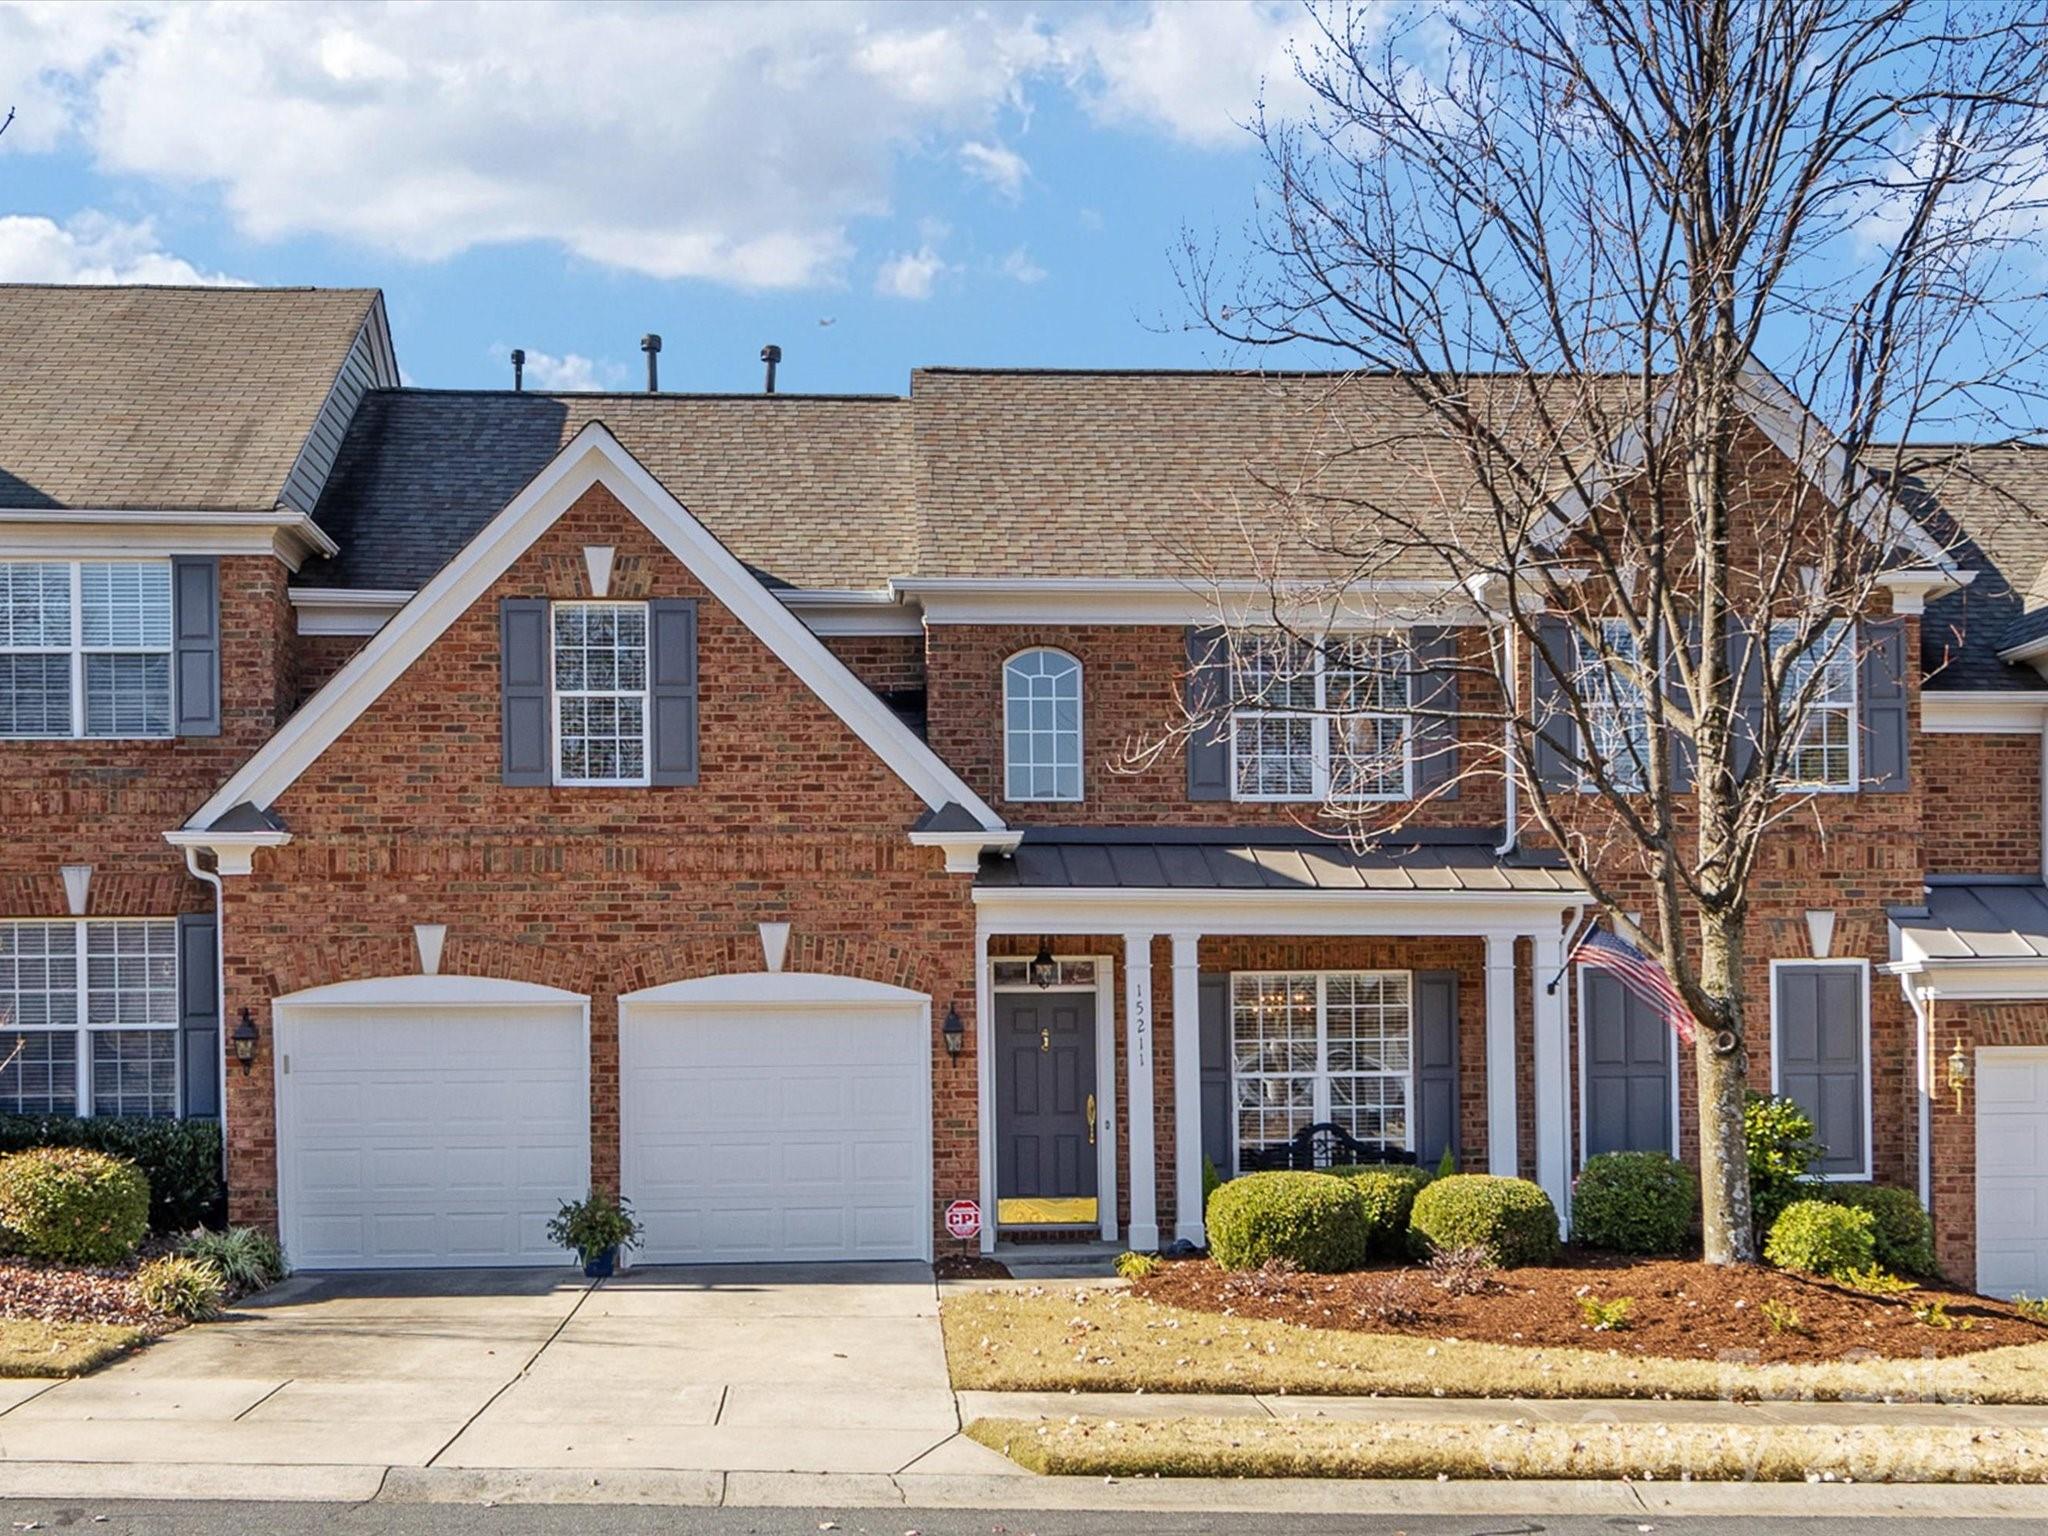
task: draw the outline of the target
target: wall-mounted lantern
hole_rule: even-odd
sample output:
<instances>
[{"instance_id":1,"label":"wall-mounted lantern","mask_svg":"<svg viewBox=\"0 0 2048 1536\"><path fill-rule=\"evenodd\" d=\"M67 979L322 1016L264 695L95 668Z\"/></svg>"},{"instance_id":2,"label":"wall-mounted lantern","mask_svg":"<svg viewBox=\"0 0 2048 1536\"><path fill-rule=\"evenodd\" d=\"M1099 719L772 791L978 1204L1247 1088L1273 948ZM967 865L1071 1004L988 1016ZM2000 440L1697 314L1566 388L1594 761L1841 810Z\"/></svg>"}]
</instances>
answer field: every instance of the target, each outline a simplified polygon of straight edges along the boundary
<instances>
[{"instance_id":1,"label":"wall-mounted lantern","mask_svg":"<svg viewBox=\"0 0 2048 1536\"><path fill-rule=\"evenodd\" d=\"M1962 1112L1965 1089L1970 1079L1970 1063L1961 1036L1957 1034L1952 1050L1947 1059L1947 1085L1955 1095L1957 1114Z\"/></svg>"},{"instance_id":2,"label":"wall-mounted lantern","mask_svg":"<svg viewBox=\"0 0 2048 1536\"><path fill-rule=\"evenodd\" d=\"M964 1025L956 1006L950 1003L942 1025L942 1036L945 1048L949 1057L959 1057L964 1045Z\"/></svg>"},{"instance_id":3,"label":"wall-mounted lantern","mask_svg":"<svg viewBox=\"0 0 2048 1536\"><path fill-rule=\"evenodd\" d=\"M232 1033L231 1040L235 1058L240 1064L244 1075L250 1074L253 1066L259 1035L251 1010L244 1006L240 1012L239 1022Z\"/></svg>"}]
</instances>

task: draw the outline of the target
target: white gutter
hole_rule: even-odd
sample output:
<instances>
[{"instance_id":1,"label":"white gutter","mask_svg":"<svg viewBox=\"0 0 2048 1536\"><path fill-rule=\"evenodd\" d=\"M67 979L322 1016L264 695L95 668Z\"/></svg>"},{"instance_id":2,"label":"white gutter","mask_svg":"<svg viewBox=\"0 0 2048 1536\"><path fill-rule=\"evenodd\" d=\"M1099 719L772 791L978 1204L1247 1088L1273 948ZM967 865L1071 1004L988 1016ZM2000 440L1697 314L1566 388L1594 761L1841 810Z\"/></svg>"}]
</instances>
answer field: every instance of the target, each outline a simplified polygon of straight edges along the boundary
<instances>
[{"instance_id":1,"label":"white gutter","mask_svg":"<svg viewBox=\"0 0 2048 1536\"><path fill-rule=\"evenodd\" d=\"M188 845L184 850L189 873L213 886L216 909L215 943L217 1038L215 1050L218 1082L218 1115L221 1132L221 1160L224 1191L227 1187L228 1131L228 1104L226 1054L228 1039L225 1026L227 1003L225 988L224 943L224 886L219 873L202 869L198 862L199 847Z\"/></svg>"},{"instance_id":2,"label":"white gutter","mask_svg":"<svg viewBox=\"0 0 2048 1536\"><path fill-rule=\"evenodd\" d=\"M1930 1039L1933 1027L1933 1000L1919 995L1908 975L1900 974L1899 979L1903 992L1916 1021L1916 1081L1918 1104L1916 1135L1918 1195L1923 1209L1931 1210L1931 1106L1933 1091Z\"/></svg>"},{"instance_id":3,"label":"white gutter","mask_svg":"<svg viewBox=\"0 0 2048 1536\"><path fill-rule=\"evenodd\" d=\"M1496 857L1504 857L1517 850L1519 837L1519 809L1516 742L1514 723L1518 682L1513 625L1503 625L1501 643L1506 655L1502 673L1505 686L1507 719L1504 725L1505 779L1504 802L1504 839L1493 851Z\"/></svg>"}]
</instances>

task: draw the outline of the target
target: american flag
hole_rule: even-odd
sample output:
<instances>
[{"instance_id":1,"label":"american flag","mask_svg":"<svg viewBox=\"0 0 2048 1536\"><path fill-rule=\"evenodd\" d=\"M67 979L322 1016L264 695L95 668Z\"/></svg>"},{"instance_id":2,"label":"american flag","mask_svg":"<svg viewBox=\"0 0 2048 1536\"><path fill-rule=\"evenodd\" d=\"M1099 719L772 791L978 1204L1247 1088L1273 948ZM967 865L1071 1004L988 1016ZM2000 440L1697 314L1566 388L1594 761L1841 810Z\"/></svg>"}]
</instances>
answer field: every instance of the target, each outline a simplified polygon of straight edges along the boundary
<instances>
[{"instance_id":1,"label":"american flag","mask_svg":"<svg viewBox=\"0 0 2048 1536\"><path fill-rule=\"evenodd\" d=\"M1684 1043L1691 1044L1695 1037L1695 1021L1688 1007L1661 966L1627 941L1597 926L1582 939L1572 954L1576 963L1601 967L1614 972L1625 986L1658 1010Z\"/></svg>"}]
</instances>

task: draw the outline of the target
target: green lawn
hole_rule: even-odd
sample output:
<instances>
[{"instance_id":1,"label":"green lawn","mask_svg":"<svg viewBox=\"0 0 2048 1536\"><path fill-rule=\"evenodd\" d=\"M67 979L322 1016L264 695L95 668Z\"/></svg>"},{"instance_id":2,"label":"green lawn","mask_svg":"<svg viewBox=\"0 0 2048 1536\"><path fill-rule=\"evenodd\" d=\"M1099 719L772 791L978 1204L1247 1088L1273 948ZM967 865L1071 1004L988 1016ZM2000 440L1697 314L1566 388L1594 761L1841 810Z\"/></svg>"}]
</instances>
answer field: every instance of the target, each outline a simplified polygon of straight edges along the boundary
<instances>
[{"instance_id":1,"label":"green lawn","mask_svg":"<svg viewBox=\"0 0 2048 1536\"><path fill-rule=\"evenodd\" d=\"M2048 1344L2012 1346L1938 1360L1859 1360L1807 1365L1759 1365L1736 1360L1670 1360L1579 1348L1527 1347L1309 1328L1167 1307L1112 1288L1026 1292L1006 1290L949 1293L941 1313L952 1384L959 1390L1297 1393L1471 1397L1770 1398L1934 1400L1997 1403L2048 1403Z\"/></svg>"},{"instance_id":2,"label":"green lawn","mask_svg":"<svg viewBox=\"0 0 2048 1536\"><path fill-rule=\"evenodd\" d=\"M0 1318L0 1377L65 1377L83 1374L104 1365L139 1344L144 1337L139 1329L94 1323L51 1323L27 1319Z\"/></svg>"}]
</instances>

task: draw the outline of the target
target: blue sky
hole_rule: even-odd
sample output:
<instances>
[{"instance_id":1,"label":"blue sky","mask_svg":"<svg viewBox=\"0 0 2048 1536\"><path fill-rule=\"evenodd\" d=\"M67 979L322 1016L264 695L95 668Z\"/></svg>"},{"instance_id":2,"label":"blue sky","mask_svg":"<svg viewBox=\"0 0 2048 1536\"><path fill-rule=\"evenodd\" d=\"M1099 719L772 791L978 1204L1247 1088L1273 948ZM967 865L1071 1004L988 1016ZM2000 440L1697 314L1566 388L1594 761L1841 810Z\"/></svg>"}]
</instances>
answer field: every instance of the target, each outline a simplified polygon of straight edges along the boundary
<instances>
[{"instance_id":1,"label":"blue sky","mask_svg":"<svg viewBox=\"0 0 2048 1536\"><path fill-rule=\"evenodd\" d=\"M1241 128L1262 90L1283 107L1294 93L1286 47L1302 17L1292 5L1211 0L1201 5L715 5L668 8L301 5L265 8L33 5L0 9L0 102L19 114L0 144L0 281L233 281L383 286L407 380L433 386L503 385L509 346L526 347L534 385L637 388L641 332L661 332L666 388L757 389L764 341L782 345L785 390L902 392L913 365L1198 366L1245 360L1187 331L1168 256L1182 222L1232 235L1252 211L1259 161Z\"/></svg>"}]
</instances>

